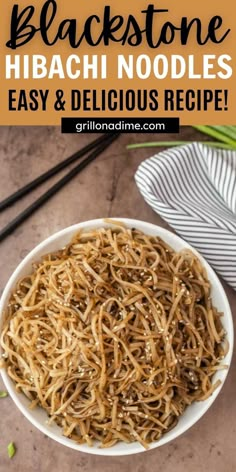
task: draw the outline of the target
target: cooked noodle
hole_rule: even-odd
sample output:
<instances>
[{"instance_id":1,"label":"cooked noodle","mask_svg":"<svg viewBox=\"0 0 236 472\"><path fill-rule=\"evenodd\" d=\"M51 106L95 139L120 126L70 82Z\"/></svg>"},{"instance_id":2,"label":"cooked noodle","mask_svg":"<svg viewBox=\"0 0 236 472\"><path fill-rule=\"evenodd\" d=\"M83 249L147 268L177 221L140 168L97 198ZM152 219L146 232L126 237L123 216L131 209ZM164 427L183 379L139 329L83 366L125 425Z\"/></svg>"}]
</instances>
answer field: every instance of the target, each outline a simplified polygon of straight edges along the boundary
<instances>
[{"instance_id":1,"label":"cooked noodle","mask_svg":"<svg viewBox=\"0 0 236 472\"><path fill-rule=\"evenodd\" d=\"M50 423L54 421L62 427L64 435L78 442L92 446L94 440L101 441L101 447L111 447L119 441L130 442L139 441L145 448L175 426L188 405L194 402L208 398L219 385L219 381L214 384L213 376L220 367L227 350L224 330L220 319L221 315L213 306L210 296L210 286L205 270L195 255L188 250L177 253L158 237L147 236L136 229L127 229L121 225L114 229L101 229L77 234L69 245L56 253L47 255L33 266L33 273L20 280L6 310L1 339L5 366L18 391L22 391L31 401L31 409L38 405L47 411Z\"/></svg>"}]
</instances>

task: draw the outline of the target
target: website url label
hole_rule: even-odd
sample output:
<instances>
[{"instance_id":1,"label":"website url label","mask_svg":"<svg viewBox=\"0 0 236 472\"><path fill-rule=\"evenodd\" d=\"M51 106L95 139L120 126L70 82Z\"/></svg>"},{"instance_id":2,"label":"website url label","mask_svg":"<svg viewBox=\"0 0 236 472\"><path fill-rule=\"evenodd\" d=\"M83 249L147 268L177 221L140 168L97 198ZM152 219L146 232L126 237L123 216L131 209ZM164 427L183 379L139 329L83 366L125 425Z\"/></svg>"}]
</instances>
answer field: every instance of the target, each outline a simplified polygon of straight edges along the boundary
<instances>
[{"instance_id":1,"label":"website url label","mask_svg":"<svg viewBox=\"0 0 236 472\"><path fill-rule=\"evenodd\" d=\"M117 118L85 118L87 119L79 118L62 118L61 129L62 133L105 133L103 132L111 133L115 132L134 133L179 133L179 118L160 118L156 119L150 118L125 118L121 119Z\"/></svg>"}]
</instances>

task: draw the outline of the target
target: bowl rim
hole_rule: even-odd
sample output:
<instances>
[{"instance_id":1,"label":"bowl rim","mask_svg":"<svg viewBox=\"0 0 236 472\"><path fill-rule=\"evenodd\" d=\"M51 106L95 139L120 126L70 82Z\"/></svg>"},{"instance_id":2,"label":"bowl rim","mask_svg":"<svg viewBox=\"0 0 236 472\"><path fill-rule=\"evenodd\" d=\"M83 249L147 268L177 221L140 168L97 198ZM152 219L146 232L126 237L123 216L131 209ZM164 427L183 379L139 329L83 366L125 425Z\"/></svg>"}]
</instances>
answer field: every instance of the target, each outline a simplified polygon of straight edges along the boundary
<instances>
[{"instance_id":1,"label":"bowl rim","mask_svg":"<svg viewBox=\"0 0 236 472\"><path fill-rule=\"evenodd\" d=\"M145 232L145 228L158 231L158 236L163 237L168 236L178 243L183 244L195 254L205 266L209 277L213 285L217 285L221 292L222 302L225 307L224 314L227 318L230 327L227 334L229 342L229 351L227 355L227 361L228 369L223 371L221 384L210 397L201 404L201 409L195 414L193 418L180 427L175 433L176 427L171 430L168 437L164 435L161 439L150 444L149 451L166 444L179 437L197 423L214 402L221 391L229 372L232 359L234 343L234 334L232 314L227 296L221 282L213 269L201 254L182 238L163 227L141 220L130 218L113 217L111 218L99 218L81 222L62 229L54 233L35 246L17 266L10 277L3 291L0 301L0 324L2 321L2 317L4 308L14 285L18 279L21 271L28 263L32 263L35 256L51 243L55 242L65 236L72 235L78 231L94 227L95 228L108 226L112 227L117 222L121 222L130 227L145 227L141 231ZM5 369L3 367L0 371L3 381L12 399L17 407L26 418L39 430L47 436L61 444L77 451L94 455L109 456L123 456L137 454L143 452L148 452L138 443L126 444L121 451L114 448L102 449L92 447L90 448L86 445L81 445L63 436L59 436L35 419L31 411L21 403L20 398L21 394L17 393Z\"/></svg>"}]
</instances>

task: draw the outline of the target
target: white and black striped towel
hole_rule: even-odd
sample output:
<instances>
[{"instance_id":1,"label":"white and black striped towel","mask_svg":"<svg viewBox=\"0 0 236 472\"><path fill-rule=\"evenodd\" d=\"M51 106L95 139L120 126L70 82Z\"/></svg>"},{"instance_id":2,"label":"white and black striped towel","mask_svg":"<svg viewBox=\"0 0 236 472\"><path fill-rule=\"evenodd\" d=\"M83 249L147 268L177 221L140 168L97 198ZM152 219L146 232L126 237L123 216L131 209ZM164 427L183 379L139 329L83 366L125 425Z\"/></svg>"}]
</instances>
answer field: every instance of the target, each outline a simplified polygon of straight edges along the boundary
<instances>
[{"instance_id":1,"label":"white and black striped towel","mask_svg":"<svg viewBox=\"0 0 236 472\"><path fill-rule=\"evenodd\" d=\"M181 147L171 148L154 156L141 164L136 174L135 178L139 189L147 203L176 230L179 234L202 254L215 269L232 287L236 290L236 152L217 150L210 148L199 143L194 143Z\"/></svg>"}]
</instances>

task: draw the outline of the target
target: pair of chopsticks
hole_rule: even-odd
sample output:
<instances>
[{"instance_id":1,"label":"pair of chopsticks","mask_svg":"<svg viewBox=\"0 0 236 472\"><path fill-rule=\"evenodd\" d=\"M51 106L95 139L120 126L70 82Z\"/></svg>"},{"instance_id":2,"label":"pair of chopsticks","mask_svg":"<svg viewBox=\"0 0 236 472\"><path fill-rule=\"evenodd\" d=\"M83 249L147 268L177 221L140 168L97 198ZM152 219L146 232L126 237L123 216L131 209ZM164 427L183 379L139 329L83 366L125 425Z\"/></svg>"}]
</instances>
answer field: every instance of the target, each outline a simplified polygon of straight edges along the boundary
<instances>
[{"instance_id":1,"label":"pair of chopsticks","mask_svg":"<svg viewBox=\"0 0 236 472\"><path fill-rule=\"evenodd\" d=\"M1 212L35 189L43 183L79 159L90 153L87 157L78 164L29 206L3 228L0 231L0 241L2 241L9 235L30 216L76 176L89 164L95 159L118 138L120 133L115 133L113 134L103 135L86 146L71 156L50 169L2 201L0 203L0 212Z\"/></svg>"}]
</instances>

